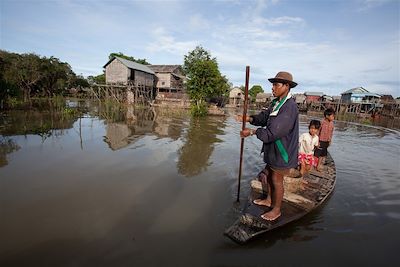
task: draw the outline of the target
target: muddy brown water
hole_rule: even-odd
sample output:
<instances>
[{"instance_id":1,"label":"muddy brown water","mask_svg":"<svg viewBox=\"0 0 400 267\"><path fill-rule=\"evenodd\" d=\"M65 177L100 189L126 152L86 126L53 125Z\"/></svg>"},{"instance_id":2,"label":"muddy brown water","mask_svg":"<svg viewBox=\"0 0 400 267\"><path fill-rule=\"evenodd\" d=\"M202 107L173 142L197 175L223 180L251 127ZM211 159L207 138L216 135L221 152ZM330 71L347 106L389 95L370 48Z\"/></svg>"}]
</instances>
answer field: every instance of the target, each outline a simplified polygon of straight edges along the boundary
<instances>
[{"instance_id":1,"label":"muddy brown water","mask_svg":"<svg viewBox=\"0 0 400 267\"><path fill-rule=\"evenodd\" d=\"M255 138L246 138L240 204L235 203L236 198L240 143L239 132L241 124L234 121L235 111L229 111L228 116L193 119L184 111L137 108L121 108L85 101L69 101L67 106L59 112L46 110L2 112L0 121L0 266L7 266L362 266L395 266L398 261L397 253L400 233L400 136L399 130L350 122L336 121L333 145L329 149L335 161L337 170L336 190L323 206L300 220L259 238L241 247L222 235L224 229L234 222L246 200L250 181L264 165L260 153L260 142ZM307 131L307 123L311 118L301 114L300 132Z\"/></svg>"}]
</instances>

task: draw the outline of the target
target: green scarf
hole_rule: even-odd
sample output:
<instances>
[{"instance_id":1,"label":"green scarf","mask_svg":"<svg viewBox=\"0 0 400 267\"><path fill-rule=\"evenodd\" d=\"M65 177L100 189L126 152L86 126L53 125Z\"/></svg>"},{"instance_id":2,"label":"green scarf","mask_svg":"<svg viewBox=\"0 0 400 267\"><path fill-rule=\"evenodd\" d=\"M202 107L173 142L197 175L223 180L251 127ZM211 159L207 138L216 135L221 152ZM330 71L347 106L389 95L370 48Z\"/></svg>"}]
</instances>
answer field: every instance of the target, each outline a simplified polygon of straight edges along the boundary
<instances>
[{"instance_id":1,"label":"green scarf","mask_svg":"<svg viewBox=\"0 0 400 267\"><path fill-rule=\"evenodd\" d=\"M275 142L281 155L285 163L288 163L288 154L282 143L281 139L277 139ZM287 96L285 96L279 103L277 107L275 108L274 108L273 112L274 112L280 109L281 106L285 103ZM275 99L272 103L272 106L274 106L278 100L279 99Z\"/></svg>"}]
</instances>

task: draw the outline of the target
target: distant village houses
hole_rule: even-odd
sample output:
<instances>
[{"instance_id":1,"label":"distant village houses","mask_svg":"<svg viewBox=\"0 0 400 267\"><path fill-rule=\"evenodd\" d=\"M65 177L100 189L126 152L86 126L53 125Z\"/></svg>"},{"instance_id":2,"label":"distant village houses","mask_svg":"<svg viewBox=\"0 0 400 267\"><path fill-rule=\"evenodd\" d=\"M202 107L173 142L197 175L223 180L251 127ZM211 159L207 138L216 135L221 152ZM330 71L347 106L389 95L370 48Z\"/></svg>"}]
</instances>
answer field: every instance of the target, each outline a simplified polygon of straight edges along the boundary
<instances>
[{"instance_id":1,"label":"distant village houses","mask_svg":"<svg viewBox=\"0 0 400 267\"><path fill-rule=\"evenodd\" d=\"M99 85L104 91L98 90L96 96L102 94L131 103L149 103L155 106L170 106L189 107L190 103L189 97L185 89L186 79L181 65L145 65L119 57L113 57L104 65L106 85ZM370 92L361 86L344 91L340 96L329 96L321 92L312 92L308 91L298 94L294 94L299 110L304 111L322 111L329 107L333 108L338 112L364 113L376 115L380 112L394 116L398 113L400 103L400 99L395 99L389 95L382 95ZM233 87L229 93L229 102L225 107L238 107L243 105L244 101L244 91L239 87ZM262 108L268 106L274 97L271 93L266 93L262 92L257 94L255 98L250 101L255 108Z\"/></svg>"},{"instance_id":2,"label":"distant village houses","mask_svg":"<svg viewBox=\"0 0 400 267\"><path fill-rule=\"evenodd\" d=\"M369 91L362 87L358 87L356 88L350 89L346 91L341 94L341 102L346 104L351 103L376 103L380 99L381 95L374 93L369 92Z\"/></svg>"},{"instance_id":3,"label":"distant village houses","mask_svg":"<svg viewBox=\"0 0 400 267\"><path fill-rule=\"evenodd\" d=\"M255 102L258 103L267 103L271 101L273 97L272 93L268 93L260 92L262 93L258 93L256 96Z\"/></svg>"},{"instance_id":4,"label":"distant village houses","mask_svg":"<svg viewBox=\"0 0 400 267\"><path fill-rule=\"evenodd\" d=\"M184 75L182 67L179 65L149 65L148 67L155 72L157 79L156 87L157 89L157 96L162 94L166 97L172 94L180 94L184 93L184 86L186 81L186 77Z\"/></svg>"},{"instance_id":5,"label":"distant village houses","mask_svg":"<svg viewBox=\"0 0 400 267\"><path fill-rule=\"evenodd\" d=\"M106 84L111 84L130 85L137 89L139 88L143 91L150 92L153 100L158 94L163 93L162 97L170 97L172 93L174 98L179 94L181 95L185 93L185 84L186 78L183 73L181 65L144 65L133 61L118 57L114 57L104 64Z\"/></svg>"},{"instance_id":6,"label":"distant village houses","mask_svg":"<svg viewBox=\"0 0 400 267\"><path fill-rule=\"evenodd\" d=\"M237 106L242 105L242 104L244 101L244 93L239 87L235 87L231 89L229 93L229 104L228 106L236 107Z\"/></svg>"},{"instance_id":7,"label":"distant village houses","mask_svg":"<svg viewBox=\"0 0 400 267\"><path fill-rule=\"evenodd\" d=\"M306 104L307 103L319 102L321 101L323 96L324 96L324 93L322 92L304 92Z\"/></svg>"},{"instance_id":8,"label":"distant village houses","mask_svg":"<svg viewBox=\"0 0 400 267\"><path fill-rule=\"evenodd\" d=\"M296 93L292 95L294 96L296 102L298 105L303 104L305 104L306 96L304 94L300 93Z\"/></svg>"},{"instance_id":9,"label":"distant village houses","mask_svg":"<svg viewBox=\"0 0 400 267\"><path fill-rule=\"evenodd\" d=\"M381 102L391 103L395 103L395 100L392 95L382 95L380 98Z\"/></svg>"},{"instance_id":10,"label":"distant village houses","mask_svg":"<svg viewBox=\"0 0 400 267\"><path fill-rule=\"evenodd\" d=\"M107 84L122 84L124 85L131 84L135 86L143 86L151 88L151 89L155 87L156 81L156 76L155 72L146 65L140 64L139 63L122 58L118 57L113 57L104 65L105 71L105 78Z\"/></svg>"}]
</instances>

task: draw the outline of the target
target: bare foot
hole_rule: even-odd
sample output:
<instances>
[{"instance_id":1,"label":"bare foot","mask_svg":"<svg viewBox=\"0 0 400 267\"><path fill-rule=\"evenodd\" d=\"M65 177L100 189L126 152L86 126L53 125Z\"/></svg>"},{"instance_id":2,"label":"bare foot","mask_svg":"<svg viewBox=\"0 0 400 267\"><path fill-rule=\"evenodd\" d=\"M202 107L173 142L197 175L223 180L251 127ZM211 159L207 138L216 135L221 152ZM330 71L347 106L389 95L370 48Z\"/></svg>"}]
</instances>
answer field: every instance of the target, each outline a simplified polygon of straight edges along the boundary
<instances>
[{"instance_id":1,"label":"bare foot","mask_svg":"<svg viewBox=\"0 0 400 267\"><path fill-rule=\"evenodd\" d=\"M254 204L264 206L271 207L271 200L267 199L257 199L253 200L253 202Z\"/></svg>"},{"instance_id":2,"label":"bare foot","mask_svg":"<svg viewBox=\"0 0 400 267\"><path fill-rule=\"evenodd\" d=\"M268 212L261 215L261 218L268 221L273 221L279 218L281 215L280 211L276 211L272 210Z\"/></svg>"}]
</instances>

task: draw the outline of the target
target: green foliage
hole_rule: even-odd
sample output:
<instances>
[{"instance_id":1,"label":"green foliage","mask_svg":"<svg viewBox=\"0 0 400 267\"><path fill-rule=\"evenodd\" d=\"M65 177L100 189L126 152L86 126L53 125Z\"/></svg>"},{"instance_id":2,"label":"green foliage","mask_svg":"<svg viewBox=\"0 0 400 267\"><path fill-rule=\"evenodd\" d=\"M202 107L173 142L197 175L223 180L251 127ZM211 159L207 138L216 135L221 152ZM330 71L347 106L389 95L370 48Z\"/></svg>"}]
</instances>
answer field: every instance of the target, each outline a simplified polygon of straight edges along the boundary
<instances>
[{"instance_id":1,"label":"green foliage","mask_svg":"<svg viewBox=\"0 0 400 267\"><path fill-rule=\"evenodd\" d=\"M106 82L105 78L105 74L103 74L105 73L101 74L97 76L94 77L94 79L95 83L100 84L105 84Z\"/></svg>"},{"instance_id":2,"label":"green foliage","mask_svg":"<svg viewBox=\"0 0 400 267\"><path fill-rule=\"evenodd\" d=\"M40 69L43 74L41 79L38 84L37 91L39 94L44 95L51 96L55 94L60 94L68 85L75 86L74 83L76 77L68 63L62 62L58 59L53 57L47 58L41 58L41 65Z\"/></svg>"},{"instance_id":3,"label":"green foliage","mask_svg":"<svg viewBox=\"0 0 400 267\"><path fill-rule=\"evenodd\" d=\"M77 109L72 108L68 107L64 107L63 111L62 109L62 114L65 115L74 115L78 112Z\"/></svg>"},{"instance_id":4,"label":"green foliage","mask_svg":"<svg viewBox=\"0 0 400 267\"><path fill-rule=\"evenodd\" d=\"M61 93L65 90L72 87L81 86L88 86L88 84L82 76L76 76L68 63L62 62L57 58L53 57L48 58L39 56L33 53L25 54L10 53L6 51L0 50L0 81L1 89L0 98L11 97L19 97L23 95L24 100L30 99L31 95L38 96L45 96L50 97Z\"/></svg>"},{"instance_id":5,"label":"green foliage","mask_svg":"<svg viewBox=\"0 0 400 267\"><path fill-rule=\"evenodd\" d=\"M147 59L135 59L134 57L125 55L121 52L117 53L113 52L114 53L110 53L109 58L110 59L112 59L114 57L118 57L133 61L144 65L150 65L150 63L145 60Z\"/></svg>"},{"instance_id":6,"label":"green foliage","mask_svg":"<svg viewBox=\"0 0 400 267\"><path fill-rule=\"evenodd\" d=\"M225 95L229 89L228 81L226 77L221 75L216 58L212 58L210 53L200 46L199 46L184 56L184 62L183 69L187 77L187 91L191 99L195 101L192 114L197 115L204 114L203 106L206 98L208 98ZM207 108L205 112L206 115Z\"/></svg>"},{"instance_id":7,"label":"green foliage","mask_svg":"<svg viewBox=\"0 0 400 267\"><path fill-rule=\"evenodd\" d=\"M83 76L79 75L74 77L73 78L71 82L72 86L75 87L81 87L85 88L90 86L89 82L83 77Z\"/></svg>"},{"instance_id":8,"label":"green foliage","mask_svg":"<svg viewBox=\"0 0 400 267\"><path fill-rule=\"evenodd\" d=\"M190 113L191 111L192 116L197 117L201 117L207 115L208 111L208 107L206 102L196 102L191 104Z\"/></svg>"},{"instance_id":9,"label":"green foliage","mask_svg":"<svg viewBox=\"0 0 400 267\"><path fill-rule=\"evenodd\" d=\"M10 97L7 99L7 103L9 107L14 108L21 104L21 101L19 100L15 97Z\"/></svg>"},{"instance_id":10,"label":"green foliage","mask_svg":"<svg viewBox=\"0 0 400 267\"><path fill-rule=\"evenodd\" d=\"M249 95L254 99L255 99L257 94L260 93L264 92L261 86L259 85L254 85L254 87L253 85L249 91Z\"/></svg>"},{"instance_id":11,"label":"green foliage","mask_svg":"<svg viewBox=\"0 0 400 267\"><path fill-rule=\"evenodd\" d=\"M225 98L229 98L230 89L233 88L233 84L227 80L228 79L224 76L223 76L227 81L227 85L226 90L223 94L223 95Z\"/></svg>"},{"instance_id":12,"label":"green foliage","mask_svg":"<svg viewBox=\"0 0 400 267\"><path fill-rule=\"evenodd\" d=\"M105 75L104 73L96 76L88 76L87 78L87 82L90 84L88 85L99 84L104 84L106 83L105 79Z\"/></svg>"},{"instance_id":13,"label":"green foliage","mask_svg":"<svg viewBox=\"0 0 400 267\"><path fill-rule=\"evenodd\" d=\"M39 82L42 78L44 74L41 71L41 61L40 57L34 54L24 54L20 55L15 53L9 53L5 51L1 51L0 56L2 65L0 69L4 70L2 78L6 83L14 85L21 89L23 93L25 99L29 98L31 91L35 90Z\"/></svg>"},{"instance_id":14,"label":"green foliage","mask_svg":"<svg viewBox=\"0 0 400 267\"><path fill-rule=\"evenodd\" d=\"M21 97L21 91L16 84L11 84L7 82L1 78L2 71L0 71L0 101L3 100L7 100L8 102L7 98L17 98Z\"/></svg>"}]
</instances>

